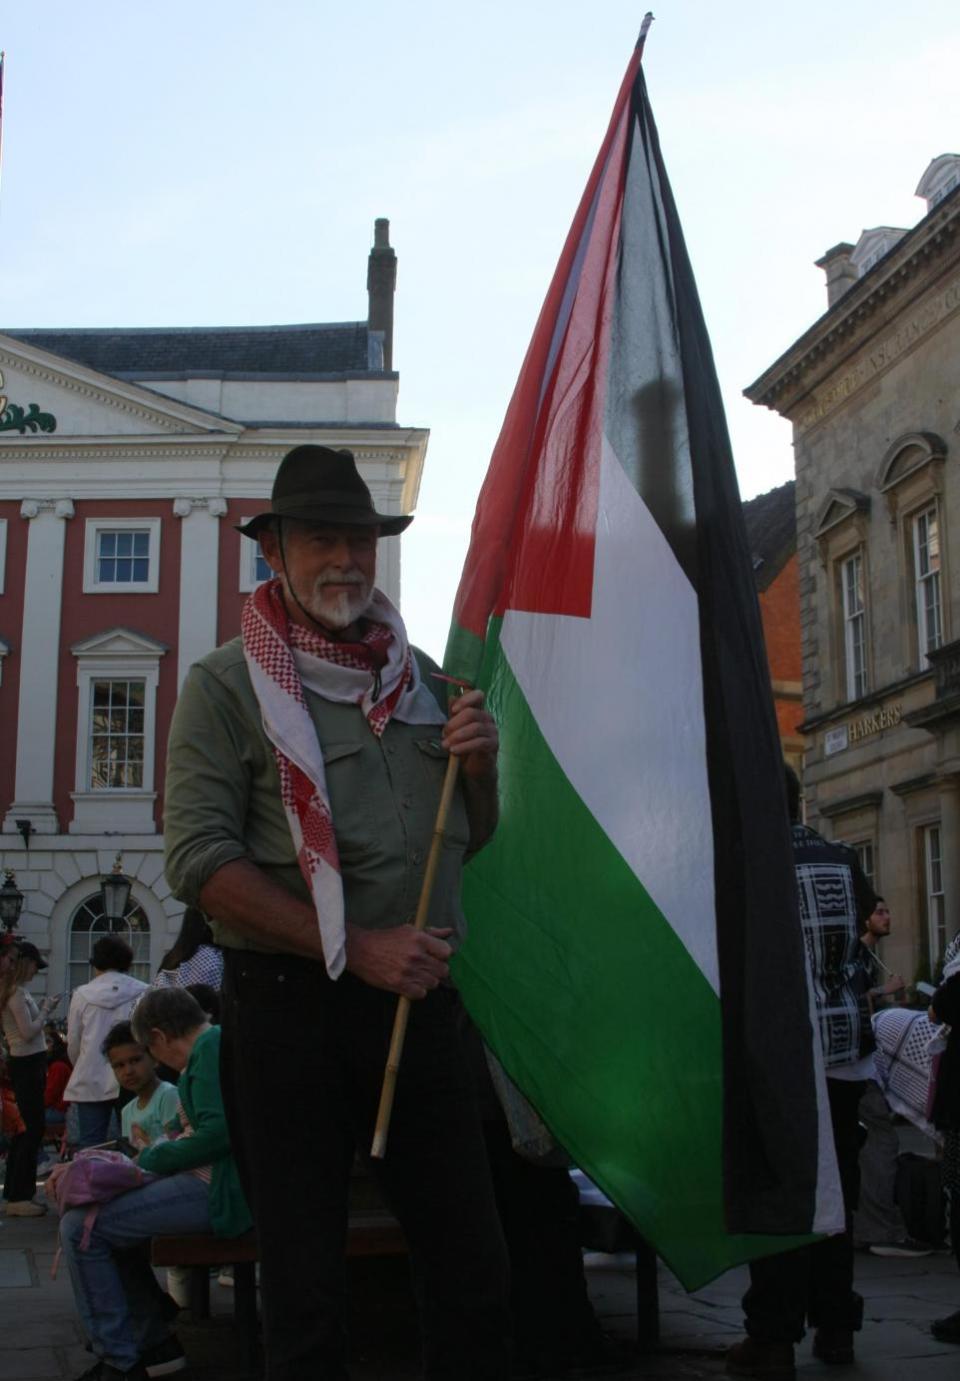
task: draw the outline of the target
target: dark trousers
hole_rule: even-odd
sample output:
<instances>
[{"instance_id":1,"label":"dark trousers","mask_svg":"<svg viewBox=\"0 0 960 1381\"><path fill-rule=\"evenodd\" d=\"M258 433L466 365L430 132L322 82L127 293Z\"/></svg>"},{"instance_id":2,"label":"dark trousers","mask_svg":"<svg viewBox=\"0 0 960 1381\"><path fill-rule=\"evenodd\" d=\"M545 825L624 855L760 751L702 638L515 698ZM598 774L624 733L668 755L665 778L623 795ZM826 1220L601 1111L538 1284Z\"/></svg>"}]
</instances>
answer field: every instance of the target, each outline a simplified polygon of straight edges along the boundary
<instances>
[{"instance_id":1,"label":"dark trousers","mask_svg":"<svg viewBox=\"0 0 960 1381\"><path fill-rule=\"evenodd\" d=\"M518 1359L544 1372L561 1370L596 1345L601 1335L587 1292L579 1234L579 1193L566 1169L529 1163L513 1149L507 1123L501 1114L499 1120L484 1120L484 1130L497 1204L509 1253L515 1346Z\"/></svg>"},{"instance_id":2,"label":"dark trousers","mask_svg":"<svg viewBox=\"0 0 960 1381\"><path fill-rule=\"evenodd\" d=\"M227 951L224 977L221 1074L231 1140L258 1232L268 1381L339 1381L347 1376L344 1330L345 1248L349 1173L355 1149L369 1150L397 997L369 987L347 974L332 984L321 965L301 959ZM400 1071L386 1157L369 1163L382 1193L400 1223L409 1247L422 1331L425 1381L504 1381L510 1375L508 1270L472 1087L461 1050L456 1021L458 998L443 988L413 1004Z\"/></svg>"},{"instance_id":3,"label":"dark trousers","mask_svg":"<svg viewBox=\"0 0 960 1381\"><path fill-rule=\"evenodd\" d=\"M37 1159L45 1128L44 1097L48 1055L44 1051L32 1055L8 1058L10 1080L20 1113L26 1130L12 1139L8 1153L3 1195L6 1200L16 1202L32 1199L36 1191L36 1177Z\"/></svg>"},{"instance_id":4,"label":"dark trousers","mask_svg":"<svg viewBox=\"0 0 960 1381\"><path fill-rule=\"evenodd\" d=\"M846 1230L810 1246L764 1258L750 1264L751 1285L743 1299L747 1333L762 1342L797 1342L803 1337L805 1321L815 1328L858 1330L862 1326L863 1300L853 1289L854 1262L852 1219L858 1200L860 1139L857 1109L866 1084L827 1079L832 1126L845 1208Z\"/></svg>"}]
</instances>

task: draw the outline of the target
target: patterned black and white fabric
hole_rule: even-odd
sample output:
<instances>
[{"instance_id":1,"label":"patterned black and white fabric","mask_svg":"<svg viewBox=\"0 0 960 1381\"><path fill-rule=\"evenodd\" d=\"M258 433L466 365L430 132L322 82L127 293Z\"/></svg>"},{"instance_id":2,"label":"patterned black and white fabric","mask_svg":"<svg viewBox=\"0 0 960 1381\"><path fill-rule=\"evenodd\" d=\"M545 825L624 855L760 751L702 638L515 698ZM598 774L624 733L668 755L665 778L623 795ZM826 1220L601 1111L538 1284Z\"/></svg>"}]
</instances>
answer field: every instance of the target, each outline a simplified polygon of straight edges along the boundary
<instances>
[{"instance_id":1,"label":"patterned black and white fabric","mask_svg":"<svg viewBox=\"0 0 960 1381\"><path fill-rule=\"evenodd\" d=\"M845 846L829 842L807 826L794 825L792 837L801 920L809 964L811 988L820 1024L824 1061L827 1068L854 1063L874 1048L867 994L871 978L859 937L860 921L872 912L876 899L861 870L855 854Z\"/></svg>"},{"instance_id":2,"label":"patterned black and white fabric","mask_svg":"<svg viewBox=\"0 0 960 1381\"><path fill-rule=\"evenodd\" d=\"M877 1080L892 1110L907 1119L927 1135L941 1139L927 1116L931 1076L931 1043L941 1032L941 1028L931 1023L926 1013L899 1007L892 1007L877 1012L872 1019L877 1045L875 1064Z\"/></svg>"}]
</instances>

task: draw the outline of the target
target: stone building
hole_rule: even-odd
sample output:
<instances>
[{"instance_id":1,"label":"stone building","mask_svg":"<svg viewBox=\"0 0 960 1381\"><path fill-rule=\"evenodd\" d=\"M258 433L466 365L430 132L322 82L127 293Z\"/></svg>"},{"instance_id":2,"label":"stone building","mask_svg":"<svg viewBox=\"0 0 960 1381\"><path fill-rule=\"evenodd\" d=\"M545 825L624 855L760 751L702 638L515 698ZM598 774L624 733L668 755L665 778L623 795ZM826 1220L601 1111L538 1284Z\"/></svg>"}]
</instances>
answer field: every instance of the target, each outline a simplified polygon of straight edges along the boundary
<instances>
[{"instance_id":1,"label":"stone building","mask_svg":"<svg viewBox=\"0 0 960 1381\"><path fill-rule=\"evenodd\" d=\"M398 376L391 366L395 261L386 221L378 221L368 264L368 318L353 322L241 328L6 330L0 338L0 863L13 871L25 900L18 930L50 954L49 991L69 990L89 978L89 946L104 924L99 883L119 852L133 885L127 923L140 977L153 972L179 926L182 905L171 896L163 876L161 835L166 737L178 689L191 662L238 632L242 602L267 572L254 543L236 533L235 525L265 507L279 459L296 444L311 442L350 447L381 511L412 512L416 503L429 433L396 423ZM400 590L400 542L392 538L379 552L378 583L397 602Z\"/></svg>"},{"instance_id":2,"label":"stone building","mask_svg":"<svg viewBox=\"0 0 960 1381\"><path fill-rule=\"evenodd\" d=\"M960 156L948 154L932 160L917 189L928 210L912 230L884 226L863 232L857 244L838 244L818 262L827 275L828 309L745 393L792 421L794 435L802 640L806 811L812 825L852 845L893 911L894 929L883 960L908 977L931 972L960 924L960 401Z\"/></svg>"}]
</instances>

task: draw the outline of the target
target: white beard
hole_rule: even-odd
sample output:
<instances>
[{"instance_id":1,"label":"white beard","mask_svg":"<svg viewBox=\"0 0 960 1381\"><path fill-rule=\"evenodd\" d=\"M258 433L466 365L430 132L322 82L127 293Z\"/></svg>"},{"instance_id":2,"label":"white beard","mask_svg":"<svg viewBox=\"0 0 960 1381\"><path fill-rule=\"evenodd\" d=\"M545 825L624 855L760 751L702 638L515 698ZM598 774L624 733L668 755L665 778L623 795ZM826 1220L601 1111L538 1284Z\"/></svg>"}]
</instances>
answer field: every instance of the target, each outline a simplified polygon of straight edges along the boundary
<instances>
[{"instance_id":1,"label":"white beard","mask_svg":"<svg viewBox=\"0 0 960 1381\"><path fill-rule=\"evenodd\" d=\"M356 582L351 589L330 593L326 587L333 578L331 574L324 572L318 577L310 596L302 600L311 616L324 626L336 631L341 631L357 621L369 608L372 596L372 586L362 577L339 573L336 578L338 583L344 580Z\"/></svg>"}]
</instances>

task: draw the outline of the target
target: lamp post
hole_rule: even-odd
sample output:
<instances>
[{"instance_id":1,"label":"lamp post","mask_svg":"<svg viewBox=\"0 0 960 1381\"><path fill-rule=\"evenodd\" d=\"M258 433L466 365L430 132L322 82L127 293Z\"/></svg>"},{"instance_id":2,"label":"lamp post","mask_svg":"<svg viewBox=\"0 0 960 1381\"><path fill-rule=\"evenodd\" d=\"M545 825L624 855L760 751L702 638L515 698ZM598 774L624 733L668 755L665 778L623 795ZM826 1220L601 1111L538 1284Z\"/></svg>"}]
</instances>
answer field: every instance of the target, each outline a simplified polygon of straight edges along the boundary
<instances>
[{"instance_id":1,"label":"lamp post","mask_svg":"<svg viewBox=\"0 0 960 1381\"><path fill-rule=\"evenodd\" d=\"M121 864L121 854L117 853L112 872L101 877L101 896L103 911L110 924L111 931L117 931L122 927L126 914L132 886L131 879L123 874Z\"/></svg>"},{"instance_id":2,"label":"lamp post","mask_svg":"<svg viewBox=\"0 0 960 1381\"><path fill-rule=\"evenodd\" d=\"M9 932L14 932L20 916L24 900L24 894L17 888L14 871L8 869L5 873L4 883L0 890L0 921L5 929Z\"/></svg>"}]
</instances>

